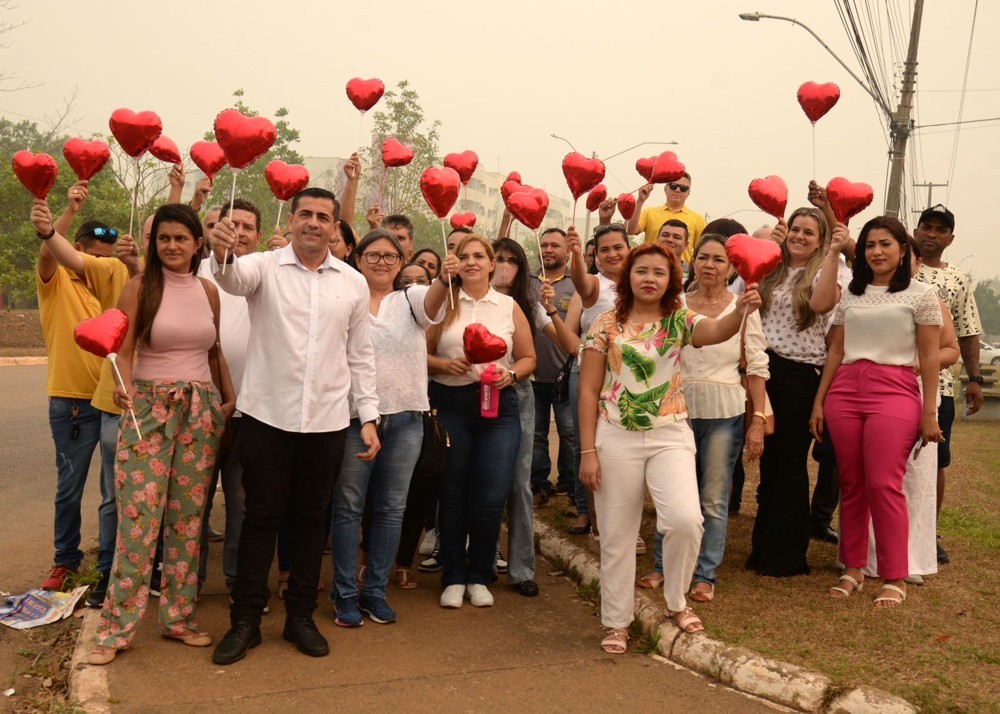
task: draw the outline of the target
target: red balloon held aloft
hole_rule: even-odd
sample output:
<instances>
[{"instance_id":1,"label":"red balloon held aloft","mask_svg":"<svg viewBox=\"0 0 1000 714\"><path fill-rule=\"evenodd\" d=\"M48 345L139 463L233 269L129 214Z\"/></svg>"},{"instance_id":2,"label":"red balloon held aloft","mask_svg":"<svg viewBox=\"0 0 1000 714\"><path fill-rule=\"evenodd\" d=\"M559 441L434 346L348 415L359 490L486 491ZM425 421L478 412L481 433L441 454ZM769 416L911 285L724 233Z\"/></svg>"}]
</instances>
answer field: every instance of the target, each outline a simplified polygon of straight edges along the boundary
<instances>
[{"instance_id":1,"label":"red balloon held aloft","mask_svg":"<svg viewBox=\"0 0 1000 714\"><path fill-rule=\"evenodd\" d=\"M504 204L509 207L509 201L512 194L522 191L529 190L531 187L523 185L520 181L515 181L509 178L501 187L500 191Z\"/></svg>"},{"instance_id":2,"label":"red balloon held aloft","mask_svg":"<svg viewBox=\"0 0 1000 714\"><path fill-rule=\"evenodd\" d=\"M214 125L216 140L223 151L229 165L236 170L248 167L269 151L277 137L276 128L270 120L264 117L249 117L235 109L226 109L216 117Z\"/></svg>"},{"instance_id":3,"label":"red balloon held aloft","mask_svg":"<svg viewBox=\"0 0 1000 714\"><path fill-rule=\"evenodd\" d=\"M872 203L874 196L872 187L864 182L852 183L847 178L837 177L829 182L826 188L828 200L836 218L840 222L846 224L850 218L861 212Z\"/></svg>"},{"instance_id":4,"label":"red balloon held aloft","mask_svg":"<svg viewBox=\"0 0 1000 714\"><path fill-rule=\"evenodd\" d=\"M810 81L803 84L798 88L797 99L802 109L811 122L815 123L833 108L837 103L840 97L840 88L834 83L818 84Z\"/></svg>"},{"instance_id":5,"label":"red balloon held aloft","mask_svg":"<svg viewBox=\"0 0 1000 714\"><path fill-rule=\"evenodd\" d=\"M630 220L634 214L636 206L636 199L631 193L622 193L617 199L617 207L619 212L625 221Z\"/></svg>"},{"instance_id":6,"label":"red balloon held aloft","mask_svg":"<svg viewBox=\"0 0 1000 714\"><path fill-rule=\"evenodd\" d=\"M455 170L459 175L462 184L466 186L471 179L478 165L478 157L476 153L472 151L466 151L459 153L450 153L445 156L444 161L444 166Z\"/></svg>"},{"instance_id":7,"label":"red balloon held aloft","mask_svg":"<svg viewBox=\"0 0 1000 714\"><path fill-rule=\"evenodd\" d=\"M67 162L81 181L88 180L98 173L107 163L110 158L110 148L104 141L85 141L79 138L71 138L64 145L63 154Z\"/></svg>"},{"instance_id":8,"label":"red balloon held aloft","mask_svg":"<svg viewBox=\"0 0 1000 714\"><path fill-rule=\"evenodd\" d=\"M748 192L751 199L761 210L779 219L784 217L788 199L788 189L786 183L778 176L770 175L764 178L757 178L751 181L748 188Z\"/></svg>"},{"instance_id":9,"label":"red balloon held aloft","mask_svg":"<svg viewBox=\"0 0 1000 714\"><path fill-rule=\"evenodd\" d=\"M597 158L588 158L577 152L571 152L565 156L562 162L562 170L575 201L602 181L605 175L605 164Z\"/></svg>"},{"instance_id":10,"label":"red balloon held aloft","mask_svg":"<svg viewBox=\"0 0 1000 714\"><path fill-rule=\"evenodd\" d=\"M191 147L189 153L193 161L204 174L212 181L215 175L226 165L226 156L222 149L217 142L197 141Z\"/></svg>"},{"instance_id":11,"label":"red balloon held aloft","mask_svg":"<svg viewBox=\"0 0 1000 714\"><path fill-rule=\"evenodd\" d=\"M462 228L471 230L476 225L476 215L471 212L453 214L449 220L450 224L453 229L457 229Z\"/></svg>"},{"instance_id":12,"label":"red balloon held aloft","mask_svg":"<svg viewBox=\"0 0 1000 714\"><path fill-rule=\"evenodd\" d=\"M157 114L151 111L142 111L137 113L125 108L114 110L108 123L112 133L125 152L130 156L137 159L145 153L162 133L162 123Z\"/></svg>"},{"instance_id":13,"label":"red balloon held aloft","mask_svg":"<svg viewBox=\"0 0 1000 714\"><path fill-rule=\"evenodd\" d=\"M310 178L307 168L302 165L291 165L279 160L272 160L265 168L265 178L273 193L279 201L286 201L292 198L308 185Z\"/></svg>"},{"instance_id":14,"label":"red balloon held aloft","mask_svg":"<svg viewBox=\"0 0 1000 714\"><path fill-rule=\"evenodd\" d=\"M670 151L665 151L658 156L653 166L652 174L649 180L653 183L667 183L677 181L681 179L686 171L684 164L679 161L675 153Z\"/></svg>"},{"instance_id":15,"label":"red balloon held aloft","mask_svg":"<svg viewBox=\"0 0 1000 714\"><path fill-rule=\"evenodd\" d=\"M734 269L747 284L758 283L781 263L781 248L775 241L768 239L757 239L745 234L735 234L726 241L726 253Z\"/></svg>"},{"instance_id":16,"label":"red balloon held aloft","mask_svg":"<svg viewBox=\"0 0 1000 714\"><path fill-rule=\"evenodd\" d=\"M519 184L523 183L522 182L522 177L518 171L512 171L506 176L506 181L513 181Z\"/></svg>"},{"instance_id":17,"label":"red balloon held aloft","mask_svg":"<svg viewBox=\"0 0 1000 714\"><path fill-rule=\"evenodd\" d=\"M23 186L37 198L45 199L53 186L58 174L58 167L56 161L49 155L44 153L34 154L28 151L23 150L15 153L12 158L12 167L15 174Z\"/></svg>"},{"instance_id":18,"label":"red balloon held aloft","mask_svg":"<svg viewBox=\"0 0 1000 714\"><path fill-rule=\"evenodd\" d=\"M126 313L116 308L111 308L97 317L81 321L74 330L74 339L80 348L99 357L104 358L110 354L118 352L126 336L129 321Z\"/></svg>"},{"instance_id":19,"label":"red balloon held aloft","mask_svg":"<svg viewBox=\"0 0 1000 714\"><path fill-rule=\"evenodd\" d=\"M382 159L385 167L402 167L407 165L414 159L414 154L413 150L403 144L393 137L389 137L383 142L382 149Z\"/></svg>"},{"instance_id":20,"label":"red balloon held aloft","mask_svg":"<svg viewBox=\"0 0 1000 714\"><path fill-rule=\"evenodd\" d=\"M597 184L588 194L586 200L586 207L588 211L592 212L597 210L602 202L607 198L607 188L602 184Z\"/></svg>"},{"instance_id":21,"label":"red balloon held aloft","mask_svg":"<svg viewBox=\"0 0 1000 714\"><path fill-rule=\"evenodd\" d=\"M495 361L506 355L508 348L503 338L493 334L481 323L470 323L465 329L463 335L463 346L466 357L472 364L481 364Z\"/></svg>"},{"instance_id":22,"label":"red balloon held aloft","mask_svg":"<svg viewBox=\"0 0 1000 714\"><path fill-rule=\"evenodd\" d=\"M635 164L636 171L648 182L652 181L653 168L656 162L657 157L645 157L637 160Z\"/></svg>"},{"instance_id":23,"label":"red balloon held aloft","mask_svg":"<svg viewBox=\"0 0 1000 714\"><path fill-rule=\"evenodd\" d=\"M507 204L508 209L513 216L531 230L537 230L543 221L547 212L549 204L549 198L547 193L541 189L529 187L523 187L523 189L516 192L511 195Z\"/></svg>"},{"instance_id":24,"label":"red balloon held aloft","mask_svg":"<svg viewBox=\"0 0 1000 714\"><path fill-rule=\"evenodd\" d=\"M346 84L346 92L348 97L351 102L359 111L363 113L374 107L383 96L385 89L384 83L380 80L375 78L366 80L359 78L353 78Z\"/></svg>"},{"instance_id":25,"label":"red balloon held aloft","mask_svg":"<svg viewBox=\"0 0 1000 714\"><path fill-rule=\"evenodd\" d=\"M162 161L172 164L177 164L182 163L180 152L175 142L166 136L161 134L149 149L150 153L156 158Z\"/></svg>"},{"instance_id":26,"label":"red balloon held aloft","mask_svg":"<svg viewBox=\"0 0 1000 714\"><path fill-rule=\"evenodd\" d=\"M430 167L423 172L420 179L420 187L425 200L431 209L439 219L444 219L457 201L461 188L461 183L458 173L453 169L446 167L442 168Z\"/></svg>"}]
</instances>

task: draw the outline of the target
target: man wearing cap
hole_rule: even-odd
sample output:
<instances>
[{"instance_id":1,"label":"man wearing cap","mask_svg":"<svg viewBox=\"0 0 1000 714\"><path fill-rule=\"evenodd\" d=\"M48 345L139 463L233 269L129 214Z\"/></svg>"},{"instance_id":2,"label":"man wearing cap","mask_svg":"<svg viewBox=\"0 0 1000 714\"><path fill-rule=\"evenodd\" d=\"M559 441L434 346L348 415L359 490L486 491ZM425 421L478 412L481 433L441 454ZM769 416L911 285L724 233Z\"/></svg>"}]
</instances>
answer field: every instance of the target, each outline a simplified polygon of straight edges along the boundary
<instances>
[{"instance_id":1,"label":"man wearing cap","mask_svg":"<svg viewBox=\"0 0 1000 714\"><path fill-rule=\"evenodd\" d=\"M951 312L969 383L966 389L965 404L968 414L973 414L981 408L983 397L979 364L981 324L969 277L957 269L942 261L942 254L954 241L955 218L953 213L942 205L938 204L921 212L915 235L921 249L923 262L916 279L936 287L940 296ZM954 377L949 368L940 372L939 389L941 400L938 413L938 421L945 438L938 445L937 508L939 513L943 500L945 481L945 472L950 463L951 428L955 418ZM947 563L950 558L939 542L937 547L939 564Z\"/></svg>"}]
</instances>

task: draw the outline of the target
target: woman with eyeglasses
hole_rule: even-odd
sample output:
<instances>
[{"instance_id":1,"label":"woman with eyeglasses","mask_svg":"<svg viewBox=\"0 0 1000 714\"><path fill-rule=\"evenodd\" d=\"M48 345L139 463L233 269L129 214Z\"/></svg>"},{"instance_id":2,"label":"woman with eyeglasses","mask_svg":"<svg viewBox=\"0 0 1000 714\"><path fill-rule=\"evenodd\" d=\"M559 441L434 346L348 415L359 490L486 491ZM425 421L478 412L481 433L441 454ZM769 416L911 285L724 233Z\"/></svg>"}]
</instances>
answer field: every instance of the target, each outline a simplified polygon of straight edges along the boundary
<instances>
[{"instance_id":1,"label":"woman with eyeglasses","mask_svg":"<svg viewBox=\"0 0 1000 714\"><path fill-rule=\"evenodd\" d=\"M571 252L570 276L577 293L567 315L567 325L572 332L581 336L585 335L598 315L613 307L616 297L616 282L631 249L624 224L616 223L598 226L594 231L595 261L596 273L588 273L579 234L572 225L567 232L567 245ZM570 533L576 535L592 532L595 539L600 538L593 511L593 496L591 492L583 488L579 478L581 458L578 442L574 448L574 500L578 516L574 525L569 528ZM580 362L578 358L571 371L569 388L571 408L575 431L579 434L578 409L577 399ZM602 203L601 208L603 221L605 208ZM642 541L637 538L637 549Z\"/></svg>"},{"instance_id":2,"label":"woman with eyeglasses","mask_svg":"<svg viewBox=\"0 0 1000 714\"><path fill-rule=\"evenodd\" d=\"M787 236L781 247L782 262L761 284L761 315L763 331L767 341L770 378L765 386L774 411L775 431L767 437L760 463L759 503L752 535L752 550L745 567L765 576L785 577L810 573L806 557L810 533L809 479L807 465L811 440L810 421L812 402L819 387L821 371L827 356L826 336L830 314L840 300L842 284L839 255L850 238L846 226L838 223L831 232L823 213L814 208L798 208L789 218Z\"/></svg>"},{"instance_id":3,"label":"woman with eyeglasses","mask_svg":"<svg viewBox=\"0 0 1000 714\"><path fill-rule=\"evenodd\" d=\"M370 315L380 416L379 435L383 446L373 461L361 461L356 455L365 451L361 436L361 424L353 405L340 474L333 490L333 514L331 531L335 588L331 591L337 626L357 627L363 624L362 612L378 624L394 623L397 616L387 602L386 589L391 565L397 549L410 481L423 441L423 413L429 409L427 394L426 330L441 320L448 290L444 281L439 280L429 287L413 286L405 291L395 291L394 284L403 264L404 251L392 233L378 229L367 234L352 253L351 263L366 278L371 296ZM369 558L359 593L357 572L360 525L369 493L372 499L373 516L369 544ZM452 257L445 261L444 270L449 275L457 274L458 261Z\"/></svg>"},{"instance_id":4,"label":"woman with eyeglasses","mask_svg":"<svg viewBox=\"0 0 1000 714\"><path fill-rule=\"evenodd\" d=\"M494 599L486 586L494 580L494 565L503 509L511 490L521 436L517 397L513 387L530 376L536 362L531 326L525 313L512 297L500 293L489 284L498 266L492 246L486 238L472 233L461 238L455 249L460 266L457 280L453 278L453 307L449 307L443 322L428 332L429 370L431 374L430 399L452 440L439 489L439 552L443 569L441 607L460 608L466 596L474 607L492 607ZM487 364L471 364L464 348L464 335L469 325L479 324L507 347L503 355ZM500 375L492 382L497 398L498 411L495 417L483 415L480 396L482 378L489 367Z\"/></svg>"},{"instance_id":5,"label":"woman with eyeglasses","mask_svg":"<svg viewBox=\"0 0 1000 714\"><path fill-rule=\"evenodd\" d=\"M410 262L401 269L395 284L395 288L399 290L407 288L414 285L426 286L430 286L434 278L429 270L424 266L414 262Z\"/></svg>"}]
</instances>

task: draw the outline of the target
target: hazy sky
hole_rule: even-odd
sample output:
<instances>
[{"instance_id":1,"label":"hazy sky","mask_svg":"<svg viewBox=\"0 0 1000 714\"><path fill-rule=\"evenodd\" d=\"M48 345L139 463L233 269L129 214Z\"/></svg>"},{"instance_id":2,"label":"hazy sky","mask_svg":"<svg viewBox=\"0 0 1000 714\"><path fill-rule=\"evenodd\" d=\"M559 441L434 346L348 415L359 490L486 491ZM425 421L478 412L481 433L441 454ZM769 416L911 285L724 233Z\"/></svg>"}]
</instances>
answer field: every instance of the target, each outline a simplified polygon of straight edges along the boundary
<instances>
[{"instance_id":1,"label":"hazy sky","mask_svg":"<svg viewBox=\"0 0 1000 714\"><path fill-rule=\"evenodd\" d=\"M405 78L419 94L427 117L441 120L441 152L475 150L484 168L521 171L525 182L568 195L559 165L569 147L549 134L565 136L581 151L605 157L644 141L679 141L674 149L695 177L689 206L717 218L730 213L752 230L768 219L750 203L745 187L753 177L780 174L792 188L789 210L803 203L812 168L811 127L794 99L802 81L836 82L842 90L841 102L817 124L818 175L822 184L837 175L872 184L876 203L852 225L882 211L886 172L886 138L872 100L805 30L781 21L742 22L736 15L747 10L795 17L813 28L856 72L860 71L832 0L732 0L677 2L636 0L626 3L508 1L322 3L291 0L279 3L225 0L164 3L109 1L78 3L50 0L23 0L0 20L28 22L6 36L0 55L3 69L42 86L28 91L0 94L0 114L12 118L53 116L63 99L77 89L74 132L108 132L107 120L114 108L152 109L162 116L166 133L185 150L207 130L236 87L246 90L245 102L266 113L284 105L303 138L298 150L309 156L347 155L358 141L358 114L343 92L350 77L380 77L388 87ZM946 201L957 217L956 242L946 259L972 269L976 278L1000 274L1000 242L994 234L1000 121L963 127L950 188L935 188L934 203ZM926 2L918 60L918 125L956 121L974 1ZM1000 45L1000 2L980 2L963 118L1000 117ZM909 181L948 181L955 127L921 131ZM612 195L640 186L633 161L666 148L646 146L609 160L606 183ZM907 23L913 0L857 0L886 16L886 7L899 7ZM919 189L919 206L926 202L926 189Z\"/></svg>"}]
</instances>

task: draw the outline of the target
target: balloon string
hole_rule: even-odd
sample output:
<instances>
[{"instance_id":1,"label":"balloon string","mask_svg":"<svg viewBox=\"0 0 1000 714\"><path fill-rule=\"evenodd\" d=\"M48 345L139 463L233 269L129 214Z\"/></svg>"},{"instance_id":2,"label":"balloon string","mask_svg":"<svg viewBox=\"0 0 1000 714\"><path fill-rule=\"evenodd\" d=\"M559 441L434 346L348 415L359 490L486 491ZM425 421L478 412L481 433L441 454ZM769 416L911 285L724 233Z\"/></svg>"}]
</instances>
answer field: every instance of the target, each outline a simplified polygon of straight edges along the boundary
<instances>
[{"instance_id":1,"label":"balloon string","mask_svg":"<svg viewBox=\"0 0 1000 714\"><path fill-rule=\"evenodd\" d=\"M127 391L123 378L119 370L114 354L109 354L108 357L111 362L116 379L120 386ZM131 406L129 410L134 428L140 440L143 438L133 409Z\"/></svg>"},{"instance_id":2,"label":"balloon string","mask_svg":"<svg viewBox=\"0 0 1000 714\"><path fill-rule=\"evenodd\" d=\"M231 218L233 214L233 209L235 198L235 191L237 175L239 170L231 167L232 175L231 200L228 216ZM221 273L225 275L228 262L229 250L227 247L224 251L224 258Z\"/></svg>"},{"instance_id":3,"label":"balloon string","mask_svg":"<svg viewBox=\"0 0 1000 714\"><path fill-rule=\"evenodd\" d=\"M135 180L131 204L130 211L130 218L128 235L133 236L134 220L136 210L141 170L138 159L134 159L135 175ZM136 241L137 247L137 251L141 258L141 240Z\"/></svg>"},{"instance_id":4,"label":"balloon string","mask_svg":"<svg viewBox=\"0 0 1000 714\"><path fill-rule=\"evenodd\" d=\"M285 203L283 200L279 200L279 207L276 220L275 228L277 231L280 227L280 220L282 212L283 207Z\"/></svg>"},{"instance_id":5,"label":"balloon string","mask_svg":"<svg viewBox=\"0 0 1000 714\"><path fill-rule=\"evenodd\" d=\"M356 145L359 149L359 154L362 147L361 142L363 134L363 123L364 119L365 111L360 111L359 127Z\"/></svg>"},{"instance_id":6,"label":"balloon string","mask_svg":"<svg viewBox=\"0 0 1000 714\"><path fill-rule=\"evenodd\" d=\"M544 281L546 278L540 243L540 239L539 234L536 229L534 236L536 240L536 245L538 249L539 258L541 271L541 277Z\"/></svg>"},{"instance_id":7,"label":"balloon string","mask_svg":"<svg viewBox=\"0 0 1000 714\"><path fill-rule=\"evenodd\" d=\"M812 147L813 169L813 177L815 181L817 174L816 164L817 166L816 157L816 138L815 123L812 123Z\"/></svg>"},{"instance_id":8,"label":"balloon string","mask_svg":"<svg viewBox=\"0 0 1000 714\"><path fill-rule=\"evenodd\" d=\"M575 227L576 223L576 212L578 203L578 199L574 200L573 208L571 226Z\"/></svg>"},{"instance_id":9,"label":"balloon string","mask_svg":"<svg viewBox=\"0 0 1000 714\"><path fill-rule=\"evenodd\" d=\"M448 287L450 308L454 311L454 300L452 288L452 283L450 274L446 274ZM443 217L440 221L443 245L444 247L444 255L446 258L448 254L447 239L445 231L444 221ZM443 260L442 262L442 270L443 268Z\"/></svg>"},{"instance_id":10,"label":"balloon string","mask_svg":"<svg viewBox=\"0 0 1000 714\"><path fill-rule=\"evenodd\" d=\"M467 184L463 184L463 211L466 212L468 211L467 190Z\"/></svg>"},{"instance_id":11,"label":"balloon string","mask_svg":"<svg viewBox=\"0 0 1000 714\"><path fill-rule=\"evenodd\" d=\"M387 168L384 164L377 197L375 203L376 205L380 205L381 198L386 177L387 173Z\"/></svg>"}]
</instances>

